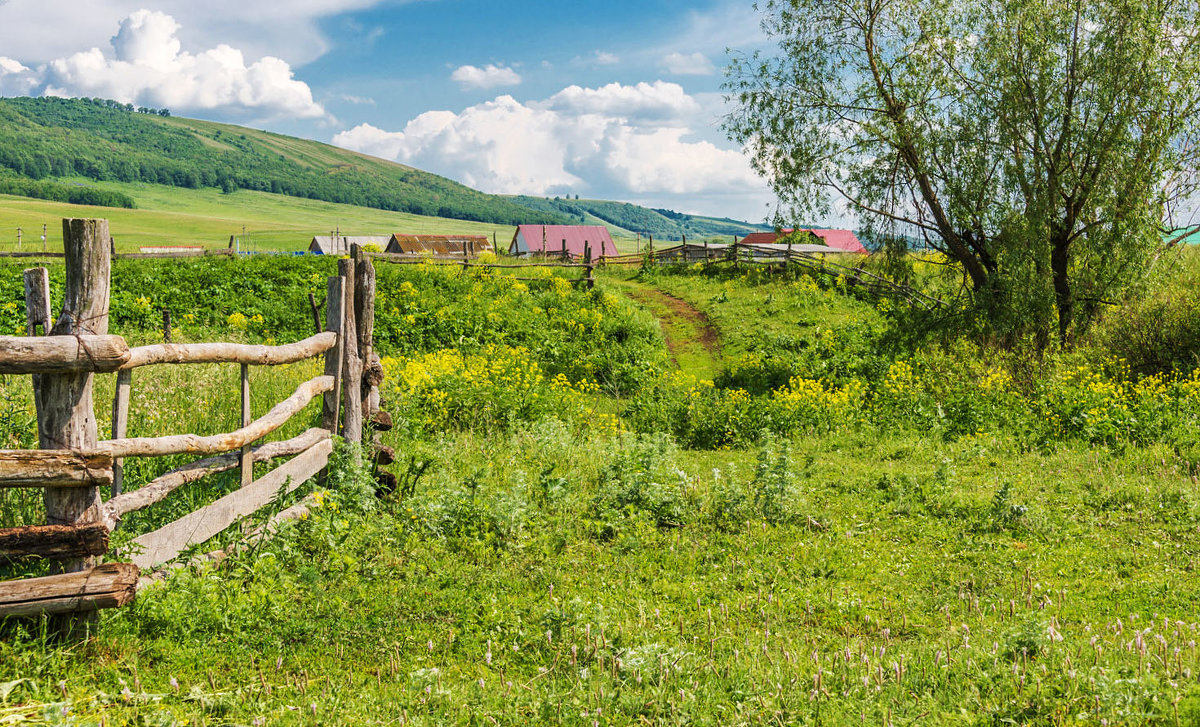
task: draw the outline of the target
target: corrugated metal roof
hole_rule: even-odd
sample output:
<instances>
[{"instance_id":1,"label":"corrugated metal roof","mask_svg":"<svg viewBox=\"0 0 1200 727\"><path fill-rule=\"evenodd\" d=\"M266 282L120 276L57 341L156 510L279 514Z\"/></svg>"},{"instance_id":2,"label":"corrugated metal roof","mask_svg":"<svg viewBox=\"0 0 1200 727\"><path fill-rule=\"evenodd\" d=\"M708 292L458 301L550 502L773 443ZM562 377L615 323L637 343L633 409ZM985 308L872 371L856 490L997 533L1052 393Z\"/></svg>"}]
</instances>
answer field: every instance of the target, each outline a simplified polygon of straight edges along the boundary
<instances>
[{"instance_id":1,"label":"corrugated metal roof","mask_svg":"<svg viewBox=\"0 0 1200 727\"><path fill-rule=\"evenodd\" d=\"M618 255L616 247L607 228L602 226L530 225L519 225L510 248L510 253L515 255L532 254L540 254L544 251L548 255L560 254L565 245L568 254L576 258L583 258L585 249L585 243L590 245L594 259Z\"/></svg>"},{"instance_id":2,"label":"corrugated metal roof","mask_svg":"<svg viewBox=\"0 0 1200 727\"><path fill-rule=\"evenodd\" d=\"M445 235L401 234L393 234L387 243L386 251L390 253L402 253L409 254L432 253L436 255L449 254L462 254L465 248L471 254L493 251L492 241L485 235Z\"/></svg>"},{"instance_id":3,"label":"corrugated metal roof","mask_svg":"<svg viewBox=\"0 0 1200 727\"><path fill-rule=\"evenodd\" d=\"M744 244L759 245L775 243L780 236L776 233L772 232L760 232L748 234L738 242Z\"/></svg>"},{"instance_id":4,"label":"corrugated metal roof","mask_svg":"<svg viewBox=\"0 0 1200 727\"><path fill-rule=\"evenodd\" d=\"M849 230L825 229L812 229L808 231L820 238L828 246L851 252L864 254L868 252L853 232Z\"/></svg>"},{"instance_id":5,"label":"corrugated metal roof","mask_svg":"<svg viewBox=\"0 0 1200 727\"><path fill-rule=\"evenodd\" d=\"M382 250L388 245L389 238L385 236L314 236L310 242L309 251L329 255L349 255L351 245L356 244L361 246L376 245Z\"/></svg>"}]
</instances>

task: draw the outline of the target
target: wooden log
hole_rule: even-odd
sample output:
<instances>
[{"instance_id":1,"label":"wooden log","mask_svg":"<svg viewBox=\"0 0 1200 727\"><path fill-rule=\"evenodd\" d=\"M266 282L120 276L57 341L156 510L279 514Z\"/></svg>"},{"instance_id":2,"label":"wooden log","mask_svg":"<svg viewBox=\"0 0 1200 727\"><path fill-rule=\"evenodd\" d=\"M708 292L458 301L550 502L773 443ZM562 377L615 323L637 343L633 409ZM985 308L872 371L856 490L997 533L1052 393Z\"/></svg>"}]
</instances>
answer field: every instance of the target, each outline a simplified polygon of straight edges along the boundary
<instances>
[{"instance_id":1,"label":"wooden log","mask_svg":"<svg viewBox=\"0 0 1200 727\"><path fill-rule=\"evenodd\" d=\"M377 431L388 431L392 429L394 425L393 419L389 413L380 409L371 417L370 422L371 428Z\"/></svg>"},{"instance_id":2,"label":"wooden log","mask_svg":"<svg viewBox=\"0 0 1200 727\"><path fill-rule=\"evenodd\" d=\"M130 351L124 339L120 336L74 335L56 335L41 337L0 337L0 374L112 373L122 367L130 358Z\"/></svg>"},{"instance_id":3,"label":"wooden log","mask_svg":"<svg viewBox=\"0 0 1200 727\"><path fill-rule=\"evenodd\" d=\"M91 524L79 527L57 525L51 526L35 526L0 529L0 564L12 563L29 558L68 559L102 555L108 551L109 529L101 524Z\"/></svg>"},{"instance_id":4,"label":"wooden log","mask_svg":"<svg viewBox=\"0 0 1200 727\"><path fill-rule=\"evenodd\" d=\"M353 303L356 299L355 263L350 259L340 259L339 264L339 275L346 280L346 306L342 331L345 343L343 353L344 358L342 371L343 383L343 405L345 410L342 435L348 443L361 443L363 426L362 405L360 386L362 375L362 363L358 353L357 322Z\"/></svg>"},{"instance_id":5,"label":"wooden log","mask_svg":"<svg viewBox=\"0 0 1200 727\"><path fill-rule=\"evenodd\" d=\"M113 458L107 455L95 452L80 452L69 450L0 450L0 488L83 488L109 486L113 480Z\"/></svg>"},{"instance_id":6,"label":"wooden log","mask_svg":"<svg viewBox=\"0 0 1200 727\"><path fill-rule=\"evenodd\" d=\"M167 473L137 489L114 498L103 505L104 522L112 528L125 514L146 508L163 500L180 487L208 476L233 469L240 465L240 454L230 453L194 462ZM289 440L268 443L251 449L250 454L253 462L264 462L272 459L299 454L322 442L330 439L330 432L320 428L311 428L301 435Z\"/></svg>"},{"instance_id":7,"label":"wooden log","mask_svg":"<svg viewBox=\"0 0 1200 727\"><path fill-rule=\"evenodd\" d=\"M249 485L158 530L135 539L133 543L143 549L132 561L141 568L174 559L184 549L204 542L223 531L239 519L251 514L266 505L280 492L292 492L324 467L332 450L332 441L326 439Z\"/></svg>"},{"instance_id":8,"label":"wooden log","mask_svg":"<svg viewBox=\"0 0 1200 727\"><path fill-rule=\"evenodd\" d=\"M0 617L28 617L85 612L128 605L135 599L139 571L137 566L125 563L108 563L82 571L37 578L0 582Z\"/></svg>"},{"instance_id":9,"label":"wooden log","mask_svg":"<svg viewBox=\"0 0 1200 727\"><path fill-rule=\"evenodd\" d=\"M313 398L333 388L334 382L333 377L319 376L301 385L289 398L273 407L267 414L252 423L233 432L207 436L188 434L154 438L132 438L100 442L94 450L113 457L160 456L185 453L202 454L211 454L236 450L265 436L281 427L293 416L304 408Z\"/></svg>"},{"instance_id":10,"label":"wooden log","mask_svg":"<svg viewBox=\"0 0 1200 727\"><path fill-rule=\"evenodd\" d=\"M148 365L163 364L229 363L272 366L295 363L323 354L336 344L336 334L324 332L295 343L277 346L251 345L228 343L164 344L134 348L129 352L128 361L120 368L131 369Z\"/></svg>"},{"instance_id":11,"label":"wooden log","mask_svg":"<svg viewBox=\"0 0 1200 727\"><path fill-rule=\"evenodd\" d=\"M335 387L331 392L327 392L323 398L322 427L337 434L340 416L343 358L345 346L342 334L342 326L344 322L345 292L345 282L339 275L328 278L327 285L326 312L326 330L335 335L335 347L326 352L324 374L335 379Z\"/></svg>"},{"instance_id":12,"label":"wooden log","mask_svg":"<svg viewBox=\"0 0 1200 727\"><path fill-rule=\"evenodd\" d=\"M42 335L49 335L52 326L49 277L47 268L41 267L24 270L23 274L27 321L26 330L26 336L37 336L37 326L42 325Z\"/></svg>"}]
</instances>

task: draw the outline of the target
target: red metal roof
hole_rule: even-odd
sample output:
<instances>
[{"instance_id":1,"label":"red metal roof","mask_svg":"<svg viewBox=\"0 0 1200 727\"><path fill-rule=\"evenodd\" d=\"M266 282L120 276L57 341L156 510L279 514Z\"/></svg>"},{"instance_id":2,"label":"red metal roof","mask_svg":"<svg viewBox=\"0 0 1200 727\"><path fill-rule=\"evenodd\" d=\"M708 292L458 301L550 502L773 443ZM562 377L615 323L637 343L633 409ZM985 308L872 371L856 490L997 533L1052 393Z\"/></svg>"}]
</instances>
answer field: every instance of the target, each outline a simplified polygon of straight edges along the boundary
<instances>
[{"instance_id":1,"label":"red metal roof","mask_svg":"<svg viewBox=\"0 0 1200 727\"><path fill-rule=\"evenodd\" d=\"M865 254L868 252L853 232L848 230L826 229L812 229L807 231L819 237L827 246L852 252Z\"/></svg>"},{"instance_id":2,"label":"red metal roof","mask_svg":"<svg viewBox=\"0 0 1200 727\"><path fill-rule=\"evenodd\" d=\"M509 252L515 254L534 253L539 254L543 252L543 239L545 243L545 254L552 255L561 252L565 241L567 252L573 257L584 257L585 242L590 245L593 258L619 255L607 227L600 226L528 225L519 225Z\"/></svg>"}]
</instances>

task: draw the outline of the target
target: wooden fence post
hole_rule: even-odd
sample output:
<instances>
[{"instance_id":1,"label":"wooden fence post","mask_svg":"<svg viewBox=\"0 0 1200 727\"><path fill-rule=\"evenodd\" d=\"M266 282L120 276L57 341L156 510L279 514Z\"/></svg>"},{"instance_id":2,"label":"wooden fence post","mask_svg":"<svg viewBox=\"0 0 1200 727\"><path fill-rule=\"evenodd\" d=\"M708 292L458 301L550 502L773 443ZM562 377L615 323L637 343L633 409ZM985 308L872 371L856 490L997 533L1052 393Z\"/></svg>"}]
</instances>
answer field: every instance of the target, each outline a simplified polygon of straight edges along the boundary
<instances>
[{"instance_id":1,"label":"wooden fence post","mask_svg":"<svg viewBox=\"0 0 1200 727\"><path fill-rule=\"evenodd\" d=\"M31 337L37 335L37 326L42 325L42 335L49 335L51 330L50 297L48 270L43 267L28 269L24 271L24 285L27 319L26 334Z\"/></svg>"},{"instance_id":2,"label":"wooden fence post","mask_svg":"<svg viewBox=\"0 0 1200 727\"><path fill-rule=\"evenodd\" d=\"M52 335L104 335L108 333L110 290L111 241L107 220L63 219L66 276L64 306L52 331ZM93 408L93 373L43 374L35 386L40 446L44 449L90 450L96 447L98 441L96 421ZM78 488L47 488L44 495L48 524L76 526L97 522L101 519L99 489L95 487ZM63 617L55 626L67 636L92 623L94 617L81 614ZM93 565L93 557L61 562L63 572L79 572Z\"/></svg>"},{"instance_id":3,"label":"wooden fence post","mask_svg":"<svg viewBox=\"0 0 1200 727\"><path fill-rule=\"evenodd\" d=\"M172 343L171 318L171 313L169 309L162 309L163 325L163 337L165 343Z\"/></svg>"},{"instance_id":4,"label":"wooden fence post","mask_svg":"<svg viewBox=\"0 0 1200 727\"><path fill-rule=\"evenodd\" d=\"M360 361L364 369L374 368L373 333L375 310L376 272L369 258L365 256L356 262L355 316L357 321L357 343ZM378 407L379 394L378 385L366 383L365 378L359 382L357 390L361 399L363 415L368 421L373 416Z\"/></svg>"},{"instance_id":5,"label":"wooden fence post","mask_svg":"<svg viewBox=\"0 0 1200 727\"><path fill-rule=\"evenodd\" d=\"M362 363L358 353L358 337L354 306L356 298L355 259L339 259L339 275L346 281L345 304L342 330L345 340L342 371L344 404L343 435L346 441L353 443L361 443L363 426L361 393Z\"/></svg>"},{"instance_id":6,"label":"wooden fence post","mask_svg":"<svg viewBox=\"0 0 1200 727\"><path fill-rule=\"evenodd\" d=\"M345 281L340 275L328 278L325 308L326 318L326 330L336 333L338 337L336 345L326 353L324 375L335 377L335 386L333 390L324 394L322 418L322 427L337 435L338 429L342 388L342 376L345 342L343 331L345 300Z\"/></svg>"}]
</instances>

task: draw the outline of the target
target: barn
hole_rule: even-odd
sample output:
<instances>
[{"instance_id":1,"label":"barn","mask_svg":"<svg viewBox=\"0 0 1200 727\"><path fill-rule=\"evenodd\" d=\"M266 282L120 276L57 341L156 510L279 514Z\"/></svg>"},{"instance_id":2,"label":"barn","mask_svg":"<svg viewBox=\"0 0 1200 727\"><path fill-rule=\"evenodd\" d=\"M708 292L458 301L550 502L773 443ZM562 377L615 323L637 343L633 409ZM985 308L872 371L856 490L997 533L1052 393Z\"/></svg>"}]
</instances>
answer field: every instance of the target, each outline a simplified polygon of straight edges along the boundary
<instances>
[{"instance_id":1,"label":"barn","mask_svg":"<svg viewBox=\"0 0 1200 727\"><path fill-rule=\"evenodd\" d=\"M326 255L349 255L352 245L357 244L363 247L374 244L379 250L383 250L389 243L389 238L382 236L314 236L311 241L308 249L310 253Z\"/></svg>"},{"instance_id":2,"label":"barn","mask_svg":"<svg viewBox=\"0 0 1200 727\"><path fill-rule=\"evenodd\" d=\"M494 248L492 242L486 235L439 235L417 234L395 234L388 240L385 251L389 253L411 254L462 255L465 249L469 256L476 256L485 252L493 252Z\"/></svg>"},{"instance_id":3,"label":"barn","mask_svg":"<svg viewBox=\"0 0 1200 727\"><path fill-rule=\"evenodd\" d=\"M509 253L515 256L538 255L561 255L564 250L573 258L584 258L585 246L590 246L592 257L596 259L618 255L616 247L607 228L602 226L532 225L519 225L509 248Z\"/></svg>"}]
</instances>

